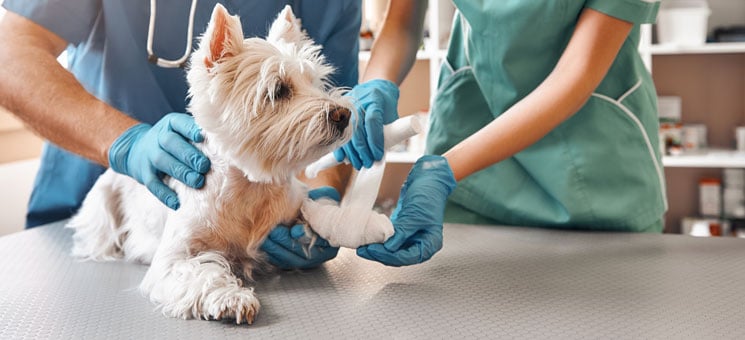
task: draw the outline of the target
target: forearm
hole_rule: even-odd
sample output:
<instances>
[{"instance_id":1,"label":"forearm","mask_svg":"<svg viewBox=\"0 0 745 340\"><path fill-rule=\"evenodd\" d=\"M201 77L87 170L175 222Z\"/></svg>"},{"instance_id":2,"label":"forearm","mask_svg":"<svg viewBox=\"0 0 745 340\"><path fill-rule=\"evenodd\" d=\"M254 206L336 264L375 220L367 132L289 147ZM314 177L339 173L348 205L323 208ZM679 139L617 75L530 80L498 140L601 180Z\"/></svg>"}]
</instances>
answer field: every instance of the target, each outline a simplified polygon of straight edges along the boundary
<instances>
[{"instance_id":1,"label":"forearm","mask_svg":"<svg viewBox=\"0 0 745 340\"><path fill-rule=\"evenodd\" d=\"M473 173L512 156L536 142L578 110L589 97L592 91L587 91L578 82L569 86L561 81L562 77L558 75L552 75L538 88L522 100L517 103L492 122L477 132L456 145L444 154L452 168L455 177L457 182Z\"/></svg>"},{"instance_id":2,"label":"forearm","mask_svg":"<svg viewBox=\"0 0 745 340\"><path fill-rule=\"evenodd\" d=\"M75 78L56 61L56 57L66 44L59 38L41 37L25 29L18 29L14 24L20 20L29 21L12 13L7 13L0 27L0 40L4 47L0 57L0 64L5 65L0 71L0 104L15 114L29 127L44 138L61 147L103 165L108 165L108 148L122 132L138 122L89 94Z\"/></svg>"},{"instance_id":3,"label":"forearm","mask_svg":"<svg viewBox=\"0 0 745 340\"><path fill-rule=\"evenodd\" d=\"M413 1L390 1L383 26L379 35L376 39L371 52L371 56L362 79L362 82L373 79L386 79L400 85L410 70L416 58L416 52L421 41L424 17L427 6L427 0L417 0Z\"/></svg>"},{"instance_id":4,"label":"forearm","mask_svg":"<svg viewBox=\"0 0 745 340\"><path fill-rule=\"evenodd\" d=\"M586 10L581 16L574 34L553 72L536 89L505 112L491 123L453 147L444 154L452 168L456 180L461 180L471 174L512 156L536 142L580 109L588 99L604 77L633 26L629 23L592 10Z\"/></svg>"},{"instance_id":5,"label":"forearm","mask_svg":"<svg viewBox=\"0 0 745 340\"><path fill-rule=\"evenodd\" d=\"M27 47L3 53L0 63L4 65L13 65L12 70L9 66L0 71L3 81L0 85L0 103L16 115L29 127L42 137L63 148L105 166L108 165L108 148L122 132L137 122L88 94L72 75L59 65L54 58L41 54L33 48ZM17 60L11 64L3 58L11 58Z\"/></svg>"}]
</instances>

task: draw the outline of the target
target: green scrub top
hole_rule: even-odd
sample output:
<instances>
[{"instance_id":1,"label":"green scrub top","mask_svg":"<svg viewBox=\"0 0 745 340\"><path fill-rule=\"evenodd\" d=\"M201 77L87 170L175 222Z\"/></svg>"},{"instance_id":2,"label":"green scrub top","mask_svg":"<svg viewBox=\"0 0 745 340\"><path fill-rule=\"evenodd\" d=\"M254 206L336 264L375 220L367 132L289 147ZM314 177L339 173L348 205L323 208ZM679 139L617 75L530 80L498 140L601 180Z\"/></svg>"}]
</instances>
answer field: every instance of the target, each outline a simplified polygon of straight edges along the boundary
<instances>
[{"instance_id":1,"label":"green scrub top","mask_svg":"<svg viewBox=\"0 0 745 340\"><path fill-rule=\"evenodd\" d=\"M575 114L533 145L512 157L473 174L460 182L450 197L445 221L458 223L495 224L580 229L657 232L662 230L661 218L667 208L663 170L658 145L658 124L655 87L638 53L639 23L654 23L659 6L659 0L454 0L458 10L455 18L446 61L442 67L437 94L433 102L427 145L427 153L441 154L492 121L536 88L554 68L568 43L581 13L588 8L635 24L606 76L585 105Z\"/></svg>"}]
</instances>

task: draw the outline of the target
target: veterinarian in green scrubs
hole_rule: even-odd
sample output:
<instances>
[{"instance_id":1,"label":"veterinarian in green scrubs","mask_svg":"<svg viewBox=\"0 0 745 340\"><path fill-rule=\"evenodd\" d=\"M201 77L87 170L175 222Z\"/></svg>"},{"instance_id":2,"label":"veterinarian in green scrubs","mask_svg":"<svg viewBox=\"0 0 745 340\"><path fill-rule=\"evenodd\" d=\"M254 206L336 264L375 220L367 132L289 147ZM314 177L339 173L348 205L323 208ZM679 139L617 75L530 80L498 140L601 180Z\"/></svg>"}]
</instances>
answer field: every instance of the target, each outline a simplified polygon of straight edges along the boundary
<instances>
[{"instance_id":1,"label":"veterinarian in green scrubs","mask_svg":"<svg viewBox=\"0 0 745 340\"><path fill-rule=\"evenodd\" d=\"M156 65L148 54L149 18L154 18L151 50L158 57L174 60L189 52L189 41L194 48L206 27L215 4L221 2L231 13L240 15L245 37L265 36L270 24L285 5L290 5L310 37L323 47L322 53L336 69L330 80L336 86L354 87L358 79L358 43L361 7L359 0L328 0L320 7L316 1L285 0L281 1L210 1L164 0L154 1L157 17L150 8L151 1L111 0L5 0L3 5L8 11L0 24L0 80L0 104L6 107L47 140L29 204L27 219L28 228L68 218L75 213L98 176L109 166L118 172L131 176L148 187L163 203L174 209L180 205L175 193L161 182L163 175L168 175L196 188L202 187L210 161L188 142L200 142L199 128L186 113L188 87L183 68L165 68ZM307 259L296 239L303 236L302 227L297 226L291 231L286 227L275 228L264 248L274 264L287 268L315 266L335 256L337 251L321 242L311 249L312 259ZM54 60L64 50L68 51L69 73ZM326 188L313 196L339 196L332 190ZM196 4L193 19L190 14L192 4Z\"/></svg>"},{"instance_id":2,"label":"veterinarian in green scrubs","mask_svg":"<svg viewBox=\"0 0 745 340\"><path fill-rule=\"evenodd\" d=\"M662 214L666 209L665 185L658 145L655 86L638 53L639 24L655 22L659 0L547 0L527 1L455 0L457 10L446 60L441 70L438 89L431 109L427 151L432 156L425 156L415 164L405 184L392 219L396 234L384 244L369 245L358 249L359 256L393 266L415 264L426 260L442 247L443 212L445 221L557 228L645 232L662 232ZM422 4L392 2L382 33L373 51L365 78L399 83L408 71L405 60L415 54L416 44L403 45L405 39L394 40L385 36L400 31L415 31L422 18ZM397 54L384 51L407 51ZM363 147L357 154L366 155Z\"/></svg>"}]
</instances>

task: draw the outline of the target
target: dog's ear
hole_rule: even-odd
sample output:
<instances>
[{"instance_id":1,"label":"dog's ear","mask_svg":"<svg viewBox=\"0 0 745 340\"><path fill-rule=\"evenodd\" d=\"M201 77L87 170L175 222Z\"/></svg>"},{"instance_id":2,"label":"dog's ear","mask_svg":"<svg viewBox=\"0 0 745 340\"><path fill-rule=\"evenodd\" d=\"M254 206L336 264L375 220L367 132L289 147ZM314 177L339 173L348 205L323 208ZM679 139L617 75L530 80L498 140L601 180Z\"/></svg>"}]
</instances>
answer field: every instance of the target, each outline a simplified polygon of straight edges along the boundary
<instances>
[{"instance_id":1,"label":"dog's ear","mask_svg":"<svg viewBox=\"0 0 745 340\"><path fill-rule=\"evenodd\" d=\"M296 18L290 6L286 5L285 7L275 20L270 29L267 38L268 41L273 42L284 41L290 43L296 43L305 39L305 35L302 30L300 20Z\"/></svg>"},{"instance_id":2,"label":"dog's ear","mask_svg":"<svg viewBox=\"0 0 745 340\"><path fill-rule=\"evenodd\" d=\"M240 19L236 16L231 16L221 4L217 4L214 9L208 27L206 31L201 45L209 48L204 61L205 65L210 69L215 64L240 53L243 48L243 33Z\"/></svg>"}]
</instances>

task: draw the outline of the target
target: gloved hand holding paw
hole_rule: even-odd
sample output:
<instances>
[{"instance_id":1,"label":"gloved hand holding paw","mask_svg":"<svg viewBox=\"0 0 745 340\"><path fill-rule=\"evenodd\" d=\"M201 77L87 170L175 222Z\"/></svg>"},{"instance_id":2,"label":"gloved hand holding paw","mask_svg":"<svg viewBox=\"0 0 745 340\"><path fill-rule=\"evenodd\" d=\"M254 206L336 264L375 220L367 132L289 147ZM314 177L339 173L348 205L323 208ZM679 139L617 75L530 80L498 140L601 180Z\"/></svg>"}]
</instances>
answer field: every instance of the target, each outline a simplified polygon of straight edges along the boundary
<instances>
[{"instance_id":1,"label":"gloved hand holding paw","mask_svg":"<svg viewBox=\"0 0 745 340\"><path fill-rule=\"evenodd\" d=\"M164 174L172 177L193 188L201 188L205 181L204 174L210 169L210 162L208 158L188 141L201 142L205 139L201 134L201 129L194 121L192 116L182 113L170 113L162 118L153 126L143 123L135 125L127 130L113 142L109 150L108 158L110 167L116 172L130 176L142 184L162 202L172 209L178 209L180 204L176 193L162 181Z\"/></svg>"},{"instance_id":2,"label":"gloved hand holding paw","mask_svg":"<svg viewBox=\"0 0 745 340\"><path fill-rule=\"evenodd\" d=\"M446 159L442 156L428 155L422 157L415 163L406 180L401 190L397 206L391 217L394 228L394 235L382 244L370 244L357 249L358 256L390 266L403 266L421 263L429 259L442 248L443 236L443 221L445 205L448 197L456 185L453 173Z\"/></svg>"},{"instance_id":3,"label":"gloved hand holding paw","mask_svg":"<svg viewBox=\"0 0 745 340\"><path fill-rule=\"evenodd\" d=\"M337 161L341 161L347 158L354 168L359 170L362 166L369 168L374 162L382 159L384 154L383 125L388 124L398 119L397 107L399 96L399 90L397 85L390 81L381 79L375 79L356 85L347 95L351 97L357 111L357 120L352 122L354 129L352 140L334 152Z\"/></svg>"},{"instance_id":4,"label":"gloved hand holding paw","mask_svg":"<svg viewBox=\"0 0 745 340\"><path fill-rule=\"evenodd\" d=\"M318 236L311 246L311 236L305 234L306 227L302 224L297 224L291 227L283 225L277 225L269 234L267 238L261 246L261 250L267 254L269 262L282 269L307 269L317 267L323 263L336 257L339 248L330 246L327 241ZM312 200L329 199L340 202L340 195L333 187L322 187L310 191L308 195Z\"/></svg>"}]
</instances>

